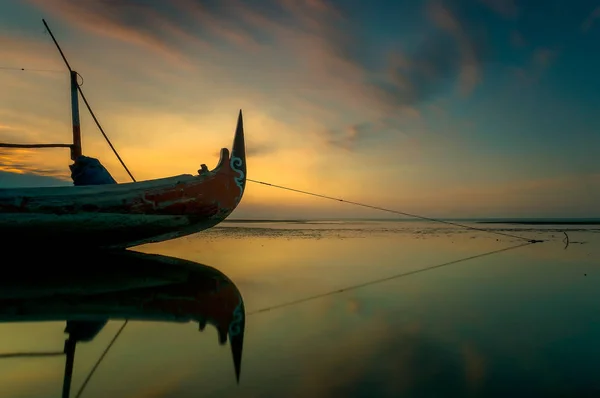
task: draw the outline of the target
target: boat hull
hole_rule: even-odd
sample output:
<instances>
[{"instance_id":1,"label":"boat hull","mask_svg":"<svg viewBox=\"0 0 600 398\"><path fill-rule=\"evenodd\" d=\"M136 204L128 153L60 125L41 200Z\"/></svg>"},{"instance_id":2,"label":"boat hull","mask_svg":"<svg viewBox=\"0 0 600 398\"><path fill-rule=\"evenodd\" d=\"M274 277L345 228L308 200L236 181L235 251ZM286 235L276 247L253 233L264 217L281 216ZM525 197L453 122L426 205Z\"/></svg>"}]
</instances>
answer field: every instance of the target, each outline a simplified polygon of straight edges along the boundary
<instances>
[{"instance_id":1,"label":"boat hull","mask_svg":"<svg viewBox=\"0 0 600 398\"><path fill-rule=\"evenodd\" d=\"M219 164L211 171L203 167L196 176L184 175L155 180L122 184L113 184L46 188L0 189L0 231L4 243L11 246L14 242L35 241L39 244L44 243L83 247L125 248L146 243L157 242L195 233L212 227L224 220L237 207L243 195L246 181L246 161L242 117L240 112L231 155L228 149L222 149Z\"/></svg>"},{"instance_id":2,"label":"boat hull","mask_svg":"<svg viewBox=\"0 0 600 398\"><path fill-rule=\"evenodd\" d=\"M3 244L11 244L26 241L44 242L50 244L68 246L75 244L79 246L98 246L112 248L125 248L148 243L159 242L199 232L215 226L223 219L203 219L195 220L185 216L166 216L115 214L107 214L95 215L79 214L71 217L44 215L16 215L2 216L0 223L0 234L10 237L3 240Z\"/></svg>"},{"instance_id":3,"label":"boat hull","mask_svg":"<svg viewBox=\"0 0 600 398\"><path fill-rule=\"evenodd\" d=\"M173 182L167 182L155 187L146 187L137 183L112 185L32 189L28 192L21 190L4 194L0 191L0 235L14 241L29 241L82 246L127 247L170 239L201 231L215 226L227 217L236 207L243 193L243 189L235 185L233 173L227 174L221 171L210 180L189 176L183 182L175 177Z\"/></svg>"},{"instance_id":4,"label":"boat hull","mask_svg":"<svg viewBox=\"0 0 600 398\"><path fill-rule=\"evenodd\" d=\"M3 245L10 245L20 242L28 241L41 242L45 245L92 247L125 248L143 244L163 241L199 232L213 227L221 222L229 213L223 214L219 217L204 217L196 215L165 215L143 214L113 213L79 213L66 215L31 213L5 213L0 215L0 233L3 237Z\"/></svg>"}]
</instances>

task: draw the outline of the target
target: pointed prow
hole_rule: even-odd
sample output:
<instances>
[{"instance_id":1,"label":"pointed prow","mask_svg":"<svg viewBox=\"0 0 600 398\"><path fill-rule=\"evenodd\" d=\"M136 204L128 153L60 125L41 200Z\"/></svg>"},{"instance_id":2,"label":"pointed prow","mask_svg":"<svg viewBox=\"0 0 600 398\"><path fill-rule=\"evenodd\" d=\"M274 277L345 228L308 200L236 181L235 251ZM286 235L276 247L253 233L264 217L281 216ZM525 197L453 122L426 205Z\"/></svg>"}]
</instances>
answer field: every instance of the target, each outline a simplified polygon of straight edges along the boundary
<instances>
[{"instance_id":1,"label":"pointed prow","mask_svg":"<svg viewBox=\"0 0 600 398\"><path fill-rule=\"evenodd\" d=\"M235 167L239 170L243 171L244 175L246 175L246 164L245 141L244 134L243 117L242 110L240 109L237 122L231 157L233 162L235 158L240 160L235 160L236 163L241 163L241 167Z\"/></svg>"},{"instance_id":2,"label":"pointed prow","mask_svg":"<svg viewBox=\"0 0 600 398\"><path fill-rule=\"evenodd\" d=\"M245 190L247 174L247 170L244 135L243 120L242 111L240 110L237 123L231 155L229 167L236 175L234 178L236 184L240 191L239 195L235 199L236 203L239 203Z\"/></svg>"}]
</instances>

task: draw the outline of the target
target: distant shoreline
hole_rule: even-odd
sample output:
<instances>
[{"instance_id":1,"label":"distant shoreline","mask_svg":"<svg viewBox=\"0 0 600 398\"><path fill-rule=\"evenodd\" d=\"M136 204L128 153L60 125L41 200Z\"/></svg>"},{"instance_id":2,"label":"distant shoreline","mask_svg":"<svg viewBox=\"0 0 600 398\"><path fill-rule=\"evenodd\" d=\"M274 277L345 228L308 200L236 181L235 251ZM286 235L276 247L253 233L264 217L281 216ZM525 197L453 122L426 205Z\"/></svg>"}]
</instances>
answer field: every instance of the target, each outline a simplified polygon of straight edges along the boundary
<instances>
[{"instance_id":1,"label":"distant shoreline","mask_svg":"<svg viewBox=\"0 0 600 398\"><path fill-rule=\"evenodd\" d=\"M483 224L507 224L530 225L595 225L600 225L600 221L527 221L509 220L504 221L478 221L478 223Z\"/></svg>"},{"instance_id":2,"label":"distant shoreline","mask_svg":"<svg viewBox=\"0 0 600 398\"><path fill-rule=\"evenodd\" d=\"M440 219L443 222L462 222L482 224L504 224L527 225L582 225L593 226L600 225L600 219L593 218L588 220L566 219L559 220L545 219L538 220L524 219L481 219L477 220L473 219L464 220ZM416 222L424 220L412 219L404 218L406 219L332 219L328 220L324 219L226 219L222 223L293 223L297 224L332 223L373 222ZM436 222L432 220L428 222Z\"/></svg>"},{"instance_id":3,"label":"distant shoreline","mask_svg":"<svg viewBox=\"0 0 600 398\"><path fill-rule=\"evenodd\" d=\"M285 220L279 219L275 220L265 219L226 219L221 222L224 223L302 223L311 222L315 220Z\"/></svg>"}]
</instances>

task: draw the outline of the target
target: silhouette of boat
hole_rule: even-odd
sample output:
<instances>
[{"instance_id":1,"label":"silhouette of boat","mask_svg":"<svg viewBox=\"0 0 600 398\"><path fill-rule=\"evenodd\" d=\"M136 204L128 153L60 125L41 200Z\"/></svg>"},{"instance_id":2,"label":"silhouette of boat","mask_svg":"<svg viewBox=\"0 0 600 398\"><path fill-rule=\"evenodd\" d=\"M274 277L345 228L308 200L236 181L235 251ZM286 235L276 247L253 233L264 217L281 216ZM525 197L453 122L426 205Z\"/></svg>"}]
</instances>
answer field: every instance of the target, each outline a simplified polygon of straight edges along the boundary
<instances>
[{"instance_id":1,"label":"silhouette of boat","mask_svg":"<svg viewBox=\"0 0 600 398\"><path fill-rule=\"evenodd\" d=\"M113 184L63 187L0 189L0 235L13 242L32 241L81 246L120 247L129 247L145 243L162 241L197 232L213 227L225 219L236 207L242 198L246 181L246 166L242 115L240 111L231 157L227 149L222 149L220 162L213 171L201 170L198 176L184 175L155 180L122 184ZM77 168L78 162L88 161L80 156L73 169Z\"/></svg>"},{"instance_id":2,"label":"silhouette of boat","mask_svg":"<svg viewBox=\"0 0 600 398\"><path fill-rule=\"evenodd\" d=\"M140 253L127 250L87 252L95 267L79 268L79 256L65 256L63 252L48 252L32 254L18 254L23 265L0 280L0 323L21 322L66 321L65 331L68 335L62 352L56 353L0 353L0 358L27 357L58 355L66 355L63 391L63 397L69 396L77 342L91 342L110 320L181 322L196 322L202 332L208 323L216 327L221 345L229 341L233 358L236 378L240 376L245 324L245 309L241 294L232 281L221 272L211 267L188 261L170 257ZM60 264L59 268L41 266L49 263Z\"/></svg>"},{"instance_id":3,"label":"silhouette of boat","mask_svg":"<svg viewBox=\"0 0 600 398\"><path fill-rule=\"evenodd\" d=\"M70 246L124 248L146 243L162 241L201 231L215 226L232 213L242 199L246 182L246 156L242 113L240 109L231 154L227 148L221 149L220 161L211 172L203 163L197 175L183 175L147 181L118 184L97 159L82 155L79 113L79 93L113 151L114 148L104 133L80 88L77 79L78 74L71 68L45 21L46 26L70 71L73 144L16 144L0 143L2 148L40 148L67 147L71 149L71 159L75 162L70 166L74 187L43 187L12 189L0 189L0 234L8 244L19 243L23 241L66 243Z\"/></svg>"},{"instance_id":4,"label":"silhouette of boat","mask_svg":"<svg viewBox=\"0 0 600 398\"><path fill-rule=\"evenodd\" d=\"M213 227L225 219L236 207L242 198L246 181L246 164L242 115L240 110L231 157L227 149L222 148L220 161L213 171L201 170L197 176L185 175L134 183L78 186L8 189L0 189L0 235L12 241L61 242L79 246L128 247L145 243L161 241L201 231ZM77 170L81 163L90 162L89 158L79 156L72 169Z\"/></svg>"}]
</instances>

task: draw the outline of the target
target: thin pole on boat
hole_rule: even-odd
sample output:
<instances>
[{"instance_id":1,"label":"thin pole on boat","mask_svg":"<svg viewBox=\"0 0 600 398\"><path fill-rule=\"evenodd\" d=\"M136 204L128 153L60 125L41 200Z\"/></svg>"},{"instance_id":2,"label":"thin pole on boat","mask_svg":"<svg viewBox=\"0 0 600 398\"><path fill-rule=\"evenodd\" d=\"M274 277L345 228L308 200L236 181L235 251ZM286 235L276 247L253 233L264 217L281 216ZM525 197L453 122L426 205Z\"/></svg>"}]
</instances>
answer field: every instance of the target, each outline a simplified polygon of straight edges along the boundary
<instances>
[{"instance_id":1,"label":"thin pole on boat","mask_svg":"<svg viewBox=\"0 0 600 398\"><path fill-rule=\"evenodd\" d=\"M67 59L49 27L44 19L41 20L58 50L70 73L70 86L71 98L72 118L73 140L73 144L71 148L71 158L73 161L82 154L80 123L80 120L78 98L78 92L79 86L77 82L77 72L73 71Z\"/></svg>"},{"instance_id":2,"label":"thin pole on boat","mask_svg":"<svg viewBox=\"0 0 600 398\"><path fill-rule=\"evenodd\" d=\"M78 93L77 72L70 70L71 101L72 113L72 124L73 140L73 144L71 148L71 159L74 161L80 156L82 155L81 132L80 127L79 102Z\"/></svg>"},{"instance_id":3,"label":"thin pole on boat","mask_svg":"<svg viewBox=\"0 0 600 398\"><path fill-rule=\"evenodd\" d=\"M78 94L77 72L70 70L70 89L71 97L72 119L73 144L20 144L0 143L0 148L14 148L12 149L20 148L24 149L45 148L70 148L70 154L73 161L78 157L82 155L81 135ZM66 63L66 60L61 50L61 54Z\"/></svg>"},{"instance_id":4,"label":"thin pole on boat","mask_svg":"<svg viewBox=\"0 0 600 398\"><path fill-rule=\"evenodd\" d=\"M115 155L134 183L136 180L123 161L103 129L87 100L80 86L77 82L76 76L78 75L71 67L61 48L44 18L42 21L46 29L58 50L65 64L71 73L71 86L73 91L73 84L75 85L75 89L81 96L81 98L86 106L95 123ZM74 146L75 144L75 117L73 118L74 134ZM79 115L77 115L77 126L79 126ZM79 137L79 145L81 145L80 135Z\"/></svg>"},{"instance_id":5,"label":"thin pole on boat","mask_svg":"<svg viewBox=\"0 0 600 398\"><path fill-rule=\"evenodd\" d=\"M82 156L81 131L80 126L79 103L78 94L80 90L77 80L78 73L71 68L64 54L45 21L46 20L42 20L47 30L58 49L62 58L70 72L70 90L71 96L72 122L73 144L20 144L0 143L0 148L21 148L25 149L32 148L70 148L71 158L74 162L78 156Z\"/></svg>"}]
</instances>

